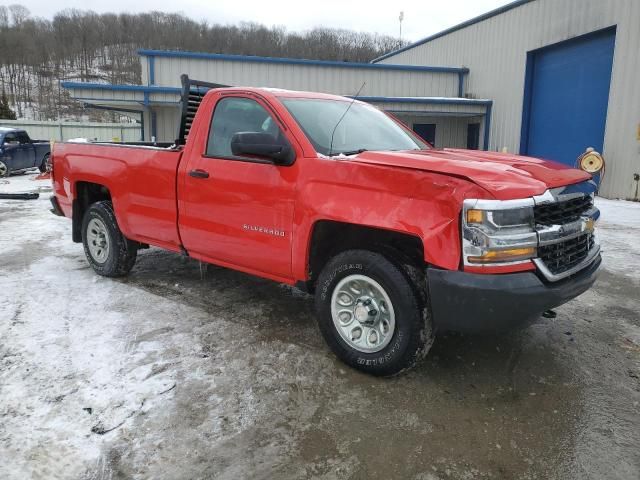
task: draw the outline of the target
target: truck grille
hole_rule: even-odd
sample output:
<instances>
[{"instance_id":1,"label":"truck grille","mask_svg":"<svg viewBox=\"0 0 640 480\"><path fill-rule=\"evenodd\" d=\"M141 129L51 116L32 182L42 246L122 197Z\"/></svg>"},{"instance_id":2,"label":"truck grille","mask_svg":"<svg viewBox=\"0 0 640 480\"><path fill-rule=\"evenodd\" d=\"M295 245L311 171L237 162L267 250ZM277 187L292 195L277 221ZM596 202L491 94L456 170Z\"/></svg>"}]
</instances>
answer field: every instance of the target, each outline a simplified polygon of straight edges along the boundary
<instances>
[{"instance_id":1,"label":"truck grille","mask_svg":"<svg viewBox=\"0 0 640 480\"><path fill-rule=\"evenodd\" d=\"M587 233L572 239L549 245L538 247L538 256L544 263L549 270L555 275L560 274L572 268L582 262L587 256L590 250L594 245L595 239L592 233Z\"/></svg>"},{"instance_id":2,"label":"truck grille","mask_svg":"<svg viewBox=\"0 0 640 480\"><path fill-rule=\"evenodd\" d=\"M576 221L587 211L594 205L591 196L585 196L563 201L538 205L534 206L534 215L536 224L541 225L561 225Z\"/></svg>"}]
</instances>

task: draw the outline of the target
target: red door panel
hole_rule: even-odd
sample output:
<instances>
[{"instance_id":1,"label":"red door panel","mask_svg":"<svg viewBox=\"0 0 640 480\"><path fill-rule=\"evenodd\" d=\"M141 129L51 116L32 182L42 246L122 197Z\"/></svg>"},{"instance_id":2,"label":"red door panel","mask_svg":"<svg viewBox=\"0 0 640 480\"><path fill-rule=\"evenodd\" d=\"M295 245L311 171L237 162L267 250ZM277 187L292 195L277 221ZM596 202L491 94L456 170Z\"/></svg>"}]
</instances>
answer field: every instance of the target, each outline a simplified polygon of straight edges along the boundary
<instances>
[{"instance_id":1,"label":"red door panel","mask_svg":"<svg viewBox=\"0 0 640 480\"><path fill-rule=\"evenodd\" d=\"M290 166L280 166L270 163L228 157L228 152L215 156L206 154L206 139L200 139L203 153L198 153L195 146L185 165L180 169L181 185L180 231L183 244L191 256L214 262L240 267L246 270L268 273L271 277L291 278L291 241L295 191L298 168L296 163ZM222 140L218 134L216 141L228 141L228 137ZM198 171L194 177L188 173Z\"/></svg>"},{"instance_id":2,"label":"red door panel","mask_svg":"<svg viewBox=\"0 0 640 480\"><path fill-rule=\"evenodd\" d=\"M227 263L288 277L291 273L290 251L291 247L291 229L294 205L293 200L295 185L293 171L271 165L202 157L191 161L188 170L199 169L209 172L209 178L186 177L183 197L184 205L180 220L182 241L187 251Z\"/></svg>"}]
</instances>

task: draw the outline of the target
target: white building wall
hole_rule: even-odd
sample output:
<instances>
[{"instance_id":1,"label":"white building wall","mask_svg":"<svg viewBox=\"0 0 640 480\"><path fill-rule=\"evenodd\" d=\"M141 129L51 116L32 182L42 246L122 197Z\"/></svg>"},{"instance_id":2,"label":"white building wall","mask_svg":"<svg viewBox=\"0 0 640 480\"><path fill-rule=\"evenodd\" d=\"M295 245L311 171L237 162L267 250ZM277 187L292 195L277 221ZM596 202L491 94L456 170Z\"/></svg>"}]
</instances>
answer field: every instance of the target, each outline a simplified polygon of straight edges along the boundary
<instances>
[{"instance_id":1,"label":"white building wall","mask_svg":"<svg viewBox=\"0 0 640 480\"><path fill-rule=\"evenodd\" d=\"M381 103L371 102L376 106L395 115L408 126L412 129L414 123L436 124L435 147L440 148L467 148L467 124L480 123L479 148L483 149L484 127L486 120L486 105L472 103L443 105L439 104L404 103L387 102Z\"/></svg>"},{"instance_id":2,"label":"white building wall","mask_svg":"<svg viewBox=\"0 0 640 480\"><path fill-rule=\"evenodd\" d=\"M379 102L371 101L370 103L375 106L386 111L393 112L415 112L418 114L431 114L431 116L445 115L452 116L483 115L487 107L483 104L472 103L460 104L440 104L400 102Z\"/></svg>"},{"instance_id":3,"label":"white building wall","mask_svg":"<svg viewBox=\"0 0 640 480\"><path fill-rule=\"evenodd\" d=\"M134 102L142 103L144 99L144 95L143 92L136 91L116 90L100 89L98 90L90 88L73 88L73 98L81 101L85 100L90 101L95 100L96 96L96 91L100 92L99 97L102 103L107 104L111 103Z\"/></svg>"},{"instance_id":4,"label":"white building wall","mask_svg":"<svg viewBox=\"0 0 640 480\"><path fill-rule=\"evenodd\" d=\"M155 112L156 128L156 141L161 142L172 142L177 139L181 112L180 108L169 106L162 107L152 106L151 111ZM144 114L145 132L145 137L146 141L151 141L152 137L151 123L151 114L149 110Z\"/></svg>"},{"instance_id":5,"label":"white building wall","mask_svg":"<svg viewBox=\"0 0 640 480\"><path fill-rule=\"evenodd\" d=\"M452 148L467 148L467 131L469 123L479 123L482 128L483 117L466 117L410 115L406 113L398 113L396 116L408 126L413 129L414 124L436 124L435 139L435 148L441 148L445 147ZM480 131L479 143L482 147L482 131Z\"/></svg>"},{"instance_id":6,"label":"white building wall","mask_svg":"<svg viewBox=\"0 0 640 480\"><path fill-rule=\"evenodd\" d=\"M141 137L140 125L132 123L122 123L74 122L40 121L21 120L0 120L0 127L20 128L26 130L31 139L63 141L73 138L83 138L96 139L99 141L114 141L114 139L125 142L132 142L139 141Z\"/></svg>"},{"instance_id":7,"label":"white building wall","mask_svg":"<svg viewBox=\"0 0 640 480\"><path fill-rule=\"evenodd\" d=\"M616 42L604 146L607 169L601 191L604 196L630 198L635 195L636 183L633 179L633 173L640 173L640 141L638 134L640 119L640 90L638 86L640 75L640 0L536 0L384 59L380 63L419 65L461 65L469 68L465 90L471 96L494 100L489 148L497 150L506 147L512 152L519 152L527 52L601 29L617 25Z\"/></svg>"},{"instance_id":8,"label":"white building wall","mask_svg":"<svg viewBox=\"0 0 640 480\"><path fill-rule=\"evenodd\" d=\"M365 82L361 95L380 96L433 96L454 97L458 96L458 73L453 73L389 70L341 66L271 63L179 57L168 57L154 56L155 85L164 86L180 86L180 75L185 73L194 79L235 86L266 87L323 92L344 95L354 95ZM149 57L142 56L142 69L145 73L144 79L149 79Z\"/></svg>"}]
</instances>

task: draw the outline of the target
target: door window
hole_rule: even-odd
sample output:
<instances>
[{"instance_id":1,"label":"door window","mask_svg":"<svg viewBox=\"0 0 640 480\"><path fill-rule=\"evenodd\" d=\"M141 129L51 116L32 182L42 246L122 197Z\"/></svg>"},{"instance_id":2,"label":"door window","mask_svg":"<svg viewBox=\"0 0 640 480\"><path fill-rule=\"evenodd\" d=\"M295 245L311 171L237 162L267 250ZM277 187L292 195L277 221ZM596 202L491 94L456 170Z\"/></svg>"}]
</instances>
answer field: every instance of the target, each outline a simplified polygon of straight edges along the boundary
<instances>
[{"instance_id":1,"label":"door window","mask_svg":"<svg viewBox=\"0 0 640 480\"><path fill-rule=\"evenodd\" d=\"M227 158L243 158L232 155L231 141L234 134L242 132L267 133L272 135L277 143L287 143L284 135L270 114L255 100L239 97L228 97L220 100L216 105L211 124L206 151L207 156Z\"/></svg>"},{"instance_id":2,"label":"door window","mask_svg":"<svg viewBox=\"0 0 640 480\"><path fill-rule=\"evenodd\" d=\"M6 133L4 139L4 143L6 144L15 145L19 144L19 141L15 133Z\"/></svg>"},{"instance_id":3,"label":"door window","mask_svg":"<svg viewBox=\"0 0 640 480\"><path fill-rule=\"evenodd\" d=\"M21 144L28 144L30 143L30 139L28 135L24 132L17 132L17 136L18 140Z\"/></svg>"}]
</instances>

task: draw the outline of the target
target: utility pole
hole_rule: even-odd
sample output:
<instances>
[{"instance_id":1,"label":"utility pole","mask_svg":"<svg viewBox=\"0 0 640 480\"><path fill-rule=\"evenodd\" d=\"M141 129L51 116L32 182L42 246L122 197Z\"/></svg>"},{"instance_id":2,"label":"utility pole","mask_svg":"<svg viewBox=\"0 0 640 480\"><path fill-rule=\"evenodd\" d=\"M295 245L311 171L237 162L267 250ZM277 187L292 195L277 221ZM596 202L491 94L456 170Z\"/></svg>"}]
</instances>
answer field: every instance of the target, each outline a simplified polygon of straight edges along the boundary
<instances>
[{"instance_id":1,"label":"utility pole","mask_svg":"<svg viewBox=\"0 0 640 480\"><path fill-rule=\"evenodd\" d=\"M402 10L399 15L399 37L401 41L402 39L402 22L404 18L404 13Z\"/></svg>"}]
</instances>

